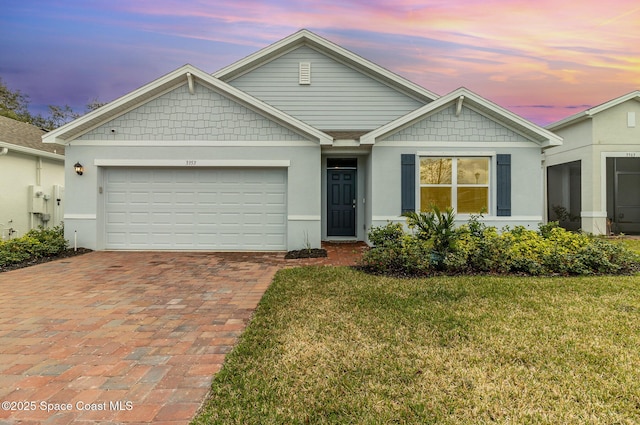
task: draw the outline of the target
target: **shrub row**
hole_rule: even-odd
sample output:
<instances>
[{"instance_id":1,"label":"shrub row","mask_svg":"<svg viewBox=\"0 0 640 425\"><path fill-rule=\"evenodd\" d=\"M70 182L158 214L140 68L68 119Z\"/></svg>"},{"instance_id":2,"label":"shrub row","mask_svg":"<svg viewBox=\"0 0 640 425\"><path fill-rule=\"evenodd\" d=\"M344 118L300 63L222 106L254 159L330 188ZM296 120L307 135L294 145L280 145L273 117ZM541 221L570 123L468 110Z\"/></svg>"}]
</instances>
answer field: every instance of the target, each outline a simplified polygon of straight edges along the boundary
<instances>
[{"instance_id":1,"label":"shrub row","mask_svg":"<svg viewBox=\"0 0 640 425\"><path fill-rule=\"evenodd\" d=\"M0 267L6 266L40 258L54 256L62 252L68 248L68 243L64 238L64 233L62 225L50 229L42 228L31 230L21 237L4 241L0 241Z\"/></svg>"},{"instance_id":2,"label":"shrub row","mask_svg":"<svg viewBox=\"0 0 640 425\"><path fill-rule=\"evenodd\" d=\"M362 266L373 273L417 276L438 273L460 274L465 273L519 274L534 275L555 275L625 274L640 271L639 256L618 243L583 233L570 232L553 223L541 225L537 231L518 226L513 229L506 227L499 231L494 227L486 226L479 221L480 216L473 216L467 224L454 228L453 212L449 210L443 213L436 209L429 213L407 213L407 225L414 231L410 234L405 233L401 223L390 223L384 226L373 228L369 233L369 239L374 246L363 255Z\"/></svg>"}]
</instances>

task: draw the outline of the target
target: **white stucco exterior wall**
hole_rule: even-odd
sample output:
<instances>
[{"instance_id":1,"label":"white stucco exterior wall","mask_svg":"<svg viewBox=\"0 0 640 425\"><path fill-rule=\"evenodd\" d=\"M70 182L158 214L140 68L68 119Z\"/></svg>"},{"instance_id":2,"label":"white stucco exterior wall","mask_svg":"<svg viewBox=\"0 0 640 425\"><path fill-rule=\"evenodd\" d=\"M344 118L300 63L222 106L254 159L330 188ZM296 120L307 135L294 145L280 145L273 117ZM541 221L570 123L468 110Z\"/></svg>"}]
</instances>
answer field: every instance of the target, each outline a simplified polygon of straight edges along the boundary
<instances>
[{"instance_id":1,"label":"white stucco exterior wall","mask_svg":"<svg viewBox=\"0 0 640 425\"><path fill-rule=\"evenodd\" d=\"M9 229L14 229L16 233L12 233L11 237L21 236L29 230L40 226L51 227L61 223L54 222L54 215L62 219L62 214L54 196L54 185L64 187L64 161L18 152L14 149L8 148L7 154L0 156L0 238L9 238ZM42 214L33 214L29 212L29 189L31 185L39 187L43 194L37 202L41 202L43 214L50 214L50 219L44 222ZM45 202L44 198L49 198Z\"/></svg>"}]
</instances>

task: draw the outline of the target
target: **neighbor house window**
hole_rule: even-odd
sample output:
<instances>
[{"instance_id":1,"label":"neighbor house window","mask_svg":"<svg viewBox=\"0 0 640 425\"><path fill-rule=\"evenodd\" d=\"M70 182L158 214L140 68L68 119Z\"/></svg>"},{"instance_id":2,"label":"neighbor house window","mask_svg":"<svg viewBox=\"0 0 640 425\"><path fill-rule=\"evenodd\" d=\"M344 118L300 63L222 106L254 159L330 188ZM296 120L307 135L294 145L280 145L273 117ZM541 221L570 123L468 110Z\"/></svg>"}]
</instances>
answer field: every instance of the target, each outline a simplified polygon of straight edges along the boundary
<instances>
[{"instance_id":1,"label":"neighbor house window","mask_svg":"<svg viewBox=\"0 0 640 425\"><path fill-rule=\"evenodd\" d=\"M429 211L433 205L443 210L451 206L458 213L478 213L484 210L488 210L489 201L490 159L486 157L421 157L420 162L420 211Z\"/></svg>"}]
</instances>

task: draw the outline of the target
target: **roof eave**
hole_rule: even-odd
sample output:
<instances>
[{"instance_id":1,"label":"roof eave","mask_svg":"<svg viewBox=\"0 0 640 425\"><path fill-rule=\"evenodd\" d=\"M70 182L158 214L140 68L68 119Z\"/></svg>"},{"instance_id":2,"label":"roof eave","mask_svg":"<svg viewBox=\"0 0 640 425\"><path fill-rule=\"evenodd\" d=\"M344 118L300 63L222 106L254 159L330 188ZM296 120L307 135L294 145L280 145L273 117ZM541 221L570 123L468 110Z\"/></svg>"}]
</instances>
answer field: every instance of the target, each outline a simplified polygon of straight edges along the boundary
<instances>
[{"instance_id":1,"label":"roof eave","mask_svg":"<svg viewBox=\"0 0 640 425\"><path fill-rule=\"evenodd\" d=\"M477 95L466 88L462 87L453 91L429 104L407 114L361 137L361 143L366 144L374 144L376 139L383 137L395 131L401 127L408 125L426 115L438 109L445 107L449 104L460 103L460 101L474 104L492 111L511 123L512 125L539 136L538 140L528 138L542 147L546 145L553 146L562 144L562 138L547 130L534 124L519 116Z\"/></svg>"},{"instance_id":2,"label":"roof eave","mask_svg":"<svg viewBox=\"0 0 640 425\"><path fill-rule=\"evenodd\" d=\"M636 90L591 108L558 121L545 127L551 131L556 131L569 126L573 125L590 118L599 113L606 110L621 104L630 100L635 100L640 102L640 90Z\"/></svg>"},{"instance_id":3,"label":"roof eave","mask_svg":"<svg viewBox=\"0 0 640 425\"><path fill-rule=\"evenodd\" d=\"M155 90L160 90L177 85L184 78L185 82L187 72L198 72L196 68L190 65L185 65L173 71L123 96L60 127L46 134L42 137L44 143L55 143L65 145L73 138L91 129L109 119L115 118L123 113L130 107L138 104L141 96ZM84 128L79 133L74 131L79 128Z\"/></svg>"},{"instance_id":4,"label":"roof eave","mask_svg":"<svg viewBox=\"0 0 640 425\"><path fill-rule=\"evenodd\" d=\"M548 125L545 128L550 131L556 131L561 129L578 123L585 120L592 118L592 114L587 111L583 111L583 112L576 114L556 122Z\"/></svg>"},{"instance_id":5,"label":"roof eave","mask_svg":"<svg viewBox=\"0 0 640 425\"><path fill-rule=\"evenodd\" d=\"M154 97L183 84L193 84L193 77L243 104L252 106L256 111L260 111L285 126L318 141L322 145L328 145L333 143L333 138L326 134L303 122L298 120L244 92L233 87L203 71L190 65L186 65L122 97L59 128L43 135L43 142L48 143L68 144L74 138L107 121L123 114L139 105L143 101Z\"/></svg>"},{"instance_id":6,"label":"roof eave","mask_svg":"<svg viewBox=\"0 0 640 425\"><path fill-rule=\"evenodd\" d=\"M64 155L57 154L49 152L17 145L11 143L5 142L0 141L0 148L6 148L10 151L14 151L38 157L42 157L59 161L64 162L65 158Z\"/></svg>"}]
</instances>

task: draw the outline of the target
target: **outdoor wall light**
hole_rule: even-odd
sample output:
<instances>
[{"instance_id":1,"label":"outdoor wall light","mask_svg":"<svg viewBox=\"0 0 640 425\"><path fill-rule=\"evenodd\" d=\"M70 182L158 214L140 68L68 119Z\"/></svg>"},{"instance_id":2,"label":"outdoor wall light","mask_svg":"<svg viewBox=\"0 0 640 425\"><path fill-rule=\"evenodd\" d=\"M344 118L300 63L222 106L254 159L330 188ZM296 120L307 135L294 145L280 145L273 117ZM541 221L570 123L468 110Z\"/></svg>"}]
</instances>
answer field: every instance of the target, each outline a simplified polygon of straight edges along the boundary
<instances>
[{"instance_id":1,"label":"outdoor wall light","mask_svg":"<svg viewBox=\"0 0 640 425\"><path fill-rule=\"evenodd\" d=\"M84 168L79 162L75 162L77 163L74 165L75 172L79 175L83 175L84 169Z\"/></svg>"}]
</instances>

